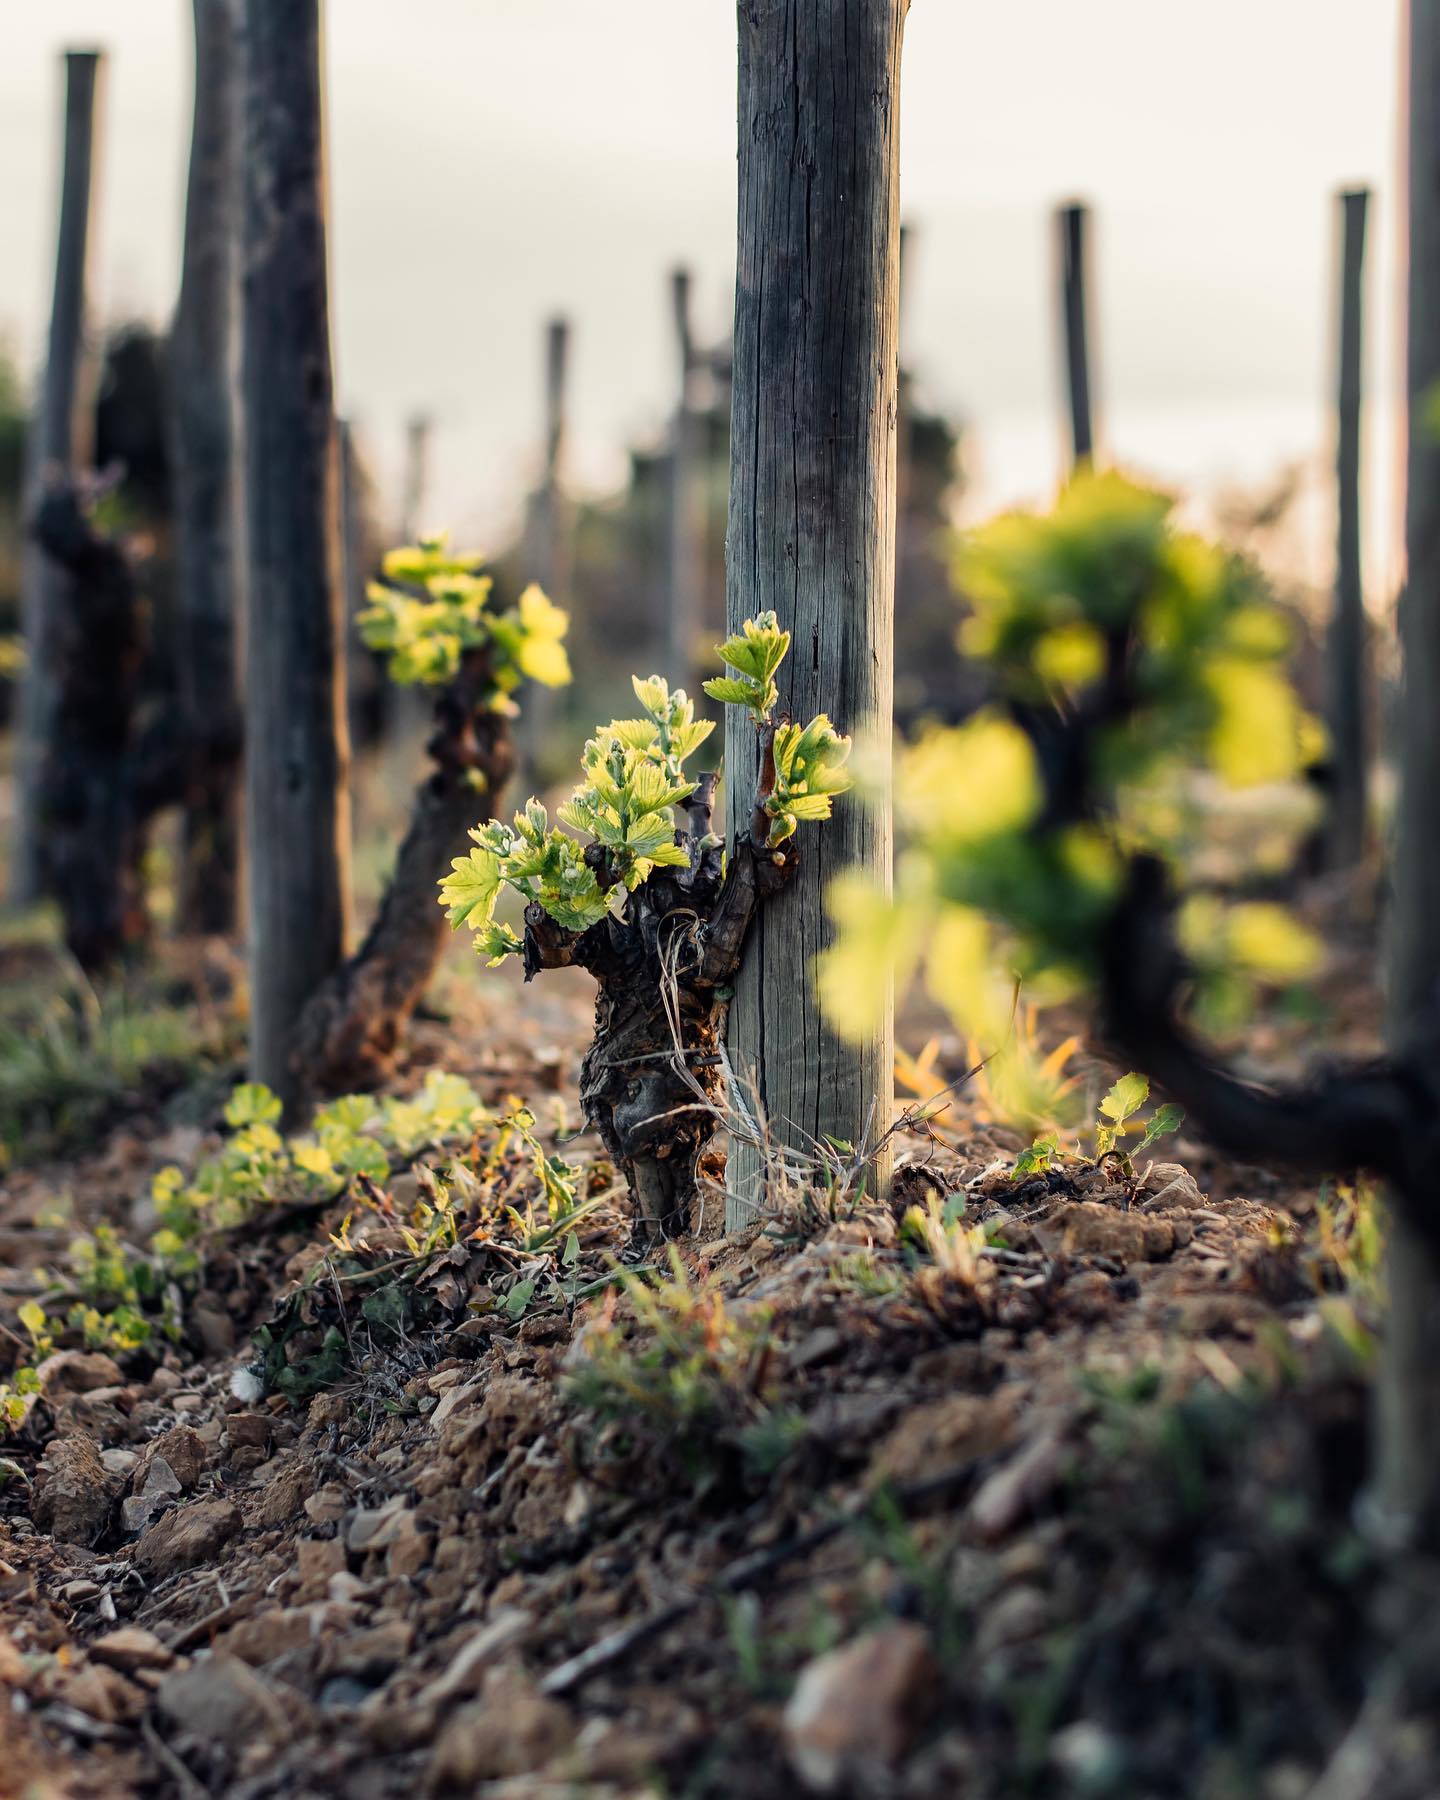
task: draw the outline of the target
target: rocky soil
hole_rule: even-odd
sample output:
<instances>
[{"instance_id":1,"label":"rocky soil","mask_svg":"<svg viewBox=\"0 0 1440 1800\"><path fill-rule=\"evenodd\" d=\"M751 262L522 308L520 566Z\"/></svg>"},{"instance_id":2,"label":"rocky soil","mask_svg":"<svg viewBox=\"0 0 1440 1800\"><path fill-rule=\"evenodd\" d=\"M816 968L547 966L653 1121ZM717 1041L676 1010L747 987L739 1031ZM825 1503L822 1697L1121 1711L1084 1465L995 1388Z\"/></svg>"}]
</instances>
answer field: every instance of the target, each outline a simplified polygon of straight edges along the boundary
<instances>
[{"instance_id":1,"label":"rocky soil","mask_svg":"<svg viewBox=\"0 0 1440 1800\"><path fill-rule=\"evenodd\" d=\"M179 1346L156 1355L57 1350L25 1429L0 1446L0 1687L7 1693L0 1795L302 1797L849 1795L1388 1796L1434 1793L1435 1722L1415 1709L1377 1740L1355 1724L1372 1683L1376 1559L1354 1527L1374 1315L1318 1227L1315 1194L1212 1162L1182 1135L1125 1173L1076 1160L1020 1181L1009 1173L1021 1141L988 1123L965 1088L939 1129L909 1130L886 1204L809 1197L744 1233L684 1245L686 1337L630 1411L600 1402L593 1376L607 1341L654 1348L630 1295L601 1287L629 1221L602 1206L586 1226L579 1266L520 1310L496 1304L491 1264L461 1256L426 1323L377 1335L338 1297L350 1355L339 1379L301 1400L262 1391L250 1338L354 1203L247 1236L212 1258ZM64 1238L46 1210L68 1195L72 1221L128 1228L155 1167L199 1154L218 1109L213 1097L178 1112L142 1097L115 1130L63 1163L11 1170L0 1214L5 1356L19 1356L15 1309ZM494 1095L523 1092L541 1113L571 1086L584 1031L581 989L492 999L465 1027L424 1026L406 1081L440 1060ZM913 1207L985 1230L922 1243L905 1217ZM1344 1786L1343 1744L1364 1784Z\"/></svg>"}]
</instances>

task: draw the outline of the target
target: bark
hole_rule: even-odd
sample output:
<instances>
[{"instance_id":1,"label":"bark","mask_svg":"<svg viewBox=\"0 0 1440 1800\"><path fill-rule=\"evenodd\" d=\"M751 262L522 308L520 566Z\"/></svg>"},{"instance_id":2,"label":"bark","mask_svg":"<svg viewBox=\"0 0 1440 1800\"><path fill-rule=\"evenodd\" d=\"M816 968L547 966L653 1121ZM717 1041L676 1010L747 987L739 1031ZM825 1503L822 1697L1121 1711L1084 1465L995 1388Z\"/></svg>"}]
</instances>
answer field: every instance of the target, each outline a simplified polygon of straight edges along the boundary
<instances>
[{"instance_id":1,"label":"bark","mask_svg":"<svg viewBox=\"0 0 1440 1800\"><path fill-rule=\"evenodd\" d=\"M435 732L427 748L436 767L417 790L409 827L398 854L395 871L371 929L359 949L309 1000L299 1025L293 1059L297 1086L310 1096L378 1087L390 1074L407 1025L428 986L450 934L436 891L454 858L468 850L468 833L481 817L499 817L501 794L514 769L515 755L508 720L477 705L489 685L483 652L477 652L435 704Z\"/></svg>"},{"instance_id":2,"label":"bark","mask_svg":"<svg viewBox=\"0 0 1440 1800\"><path fill-rule=\"evenodd\" d=\"M50 622L56 688L53 726L38 788L36 821L45 841L48 886L60 909L66 943L84 969L97 971L146 940L148 930L141 877L145 797L137 789L137 745L135 729L147 635L130 562L119 545L94 531L73 480L52 476L29 521L31 533L59 579L51 594L59 603Z\"/></svg>"},{"instance_id":3,"label":"bark","mask_svg":"<svg viewBox=\"0 0 1440 1800\"><path fill-rule=\"evenodd\" d=\"M1363 271L1368 192L1361 190L1340 196L1341 239L1337 463L1337 568L1334 604L1326 646L1331 761L1326 852L1330 867L1349 867L1363 856L1366 842L1368 749L1366 725L1367 641L1362 585L1360 491L1363 337Z\"/></svg>"},{"instance_id":4,"label":"bark","mask_svg":"<svg viewBox=\"0 0 1440 1800\"><path fill-rule=\"evenodd\" d=\"M686 804L688 823L675 840L690 852L687 869L655 871L629 900L624 923L609 916L581 934L560 927L536 904L526 908L525 979L545 968L578 965L598 981L594 1038L580 1070L581 1107L629 1185L637 1220L628 1255L642 1257L659 1241L689 1230L699 1190L697 1167L719 1126L723 1093L722 1048L730 988L739 967L745 939L759 908L791 881L799 864L793 838L776 853L742 837L723 870L719 847L702 847L710 826L715 776L710 775ZM606 881L602 855L593 847L589 855L603 887Z\"/></svg>"},{"instance_id":5,"label":"bark","mask_svg":"<svg viewBox=\"0 0 1440 1800\"><path fill-rule=\"evenodd\" d=\"M243 383L246 453L247 699L246 807L250 918L251 1073L292 1103L297 1093L291 1059L296 1026L306 1001L343 961L348 906L348 735L344 713L338 494L328 302L319 0L245 0L244 294Z\"/></svg>"},{"instance_id":6,"label":"bark","mask_svg":"<svg viewBox=\"0 0 1440 1800\"><path fill-rule=\"evenodd\" d=\"M179 686L184 738L185 775L178 882L178 921L183 930L228 934L238 922L240 871L241 702L239 689L240 499L236 428L240 82L240 0L194 0L195 65L194 108L179 299L171 339L179 625Z\"/></svg>"},{"instance_id":7,"label":"bark","mask_svg":"<svg viewBox=\"0 0 1440 1800\"><path fill-rule=\"evenodd\" d=\"M877 751L876 764L887 769L892 711L898 276L898 145L900 52L907 0L742 0L739 9L739 205L726 614L732 631L756 612L772 608L794 639L781 675L781 711L801 720L820 710ZM843 1045L821 1022L810 971L815 957L831 940L824 894L838 872L855 868L888 892L891 857L890 797L885 791L871 808L847 803L817 837L788 892L763 910L738 977L728 1032L732 1065L779 1140L803 1147L827 1136L869 1145L889 1131L893 1100L893 1024L889 1012L862 1046ZM734 831L755 789L758 749L747 722L729 720L726 749L728 812ZM762 1157L739 1139L731 1147L730 1224L749 1222L761 1200Z\"/></svg>"},{"instance_id":8,"label":"bark","mask_svg":"<svg viewBox=\"0 0 1440 1800\"><path fill-rule=\"evenodd\" d=\"M1057 216L1061 279L1061 319L1064 345L1068 420L1074 466L1090 460L1094 453L1091 380L1087 322L1087 271L1086 252L1089 211L1082 203L1062 207Z\"/></svg>"},{"instance_id":9,"label":"bark","mask_svg":"<svg viewBox=\"0 0 1440 1800\"><path fill-rule=\"evenodd\" d=\"M1440 675L1440 446L1430 421L1440 370L1440 4L1435 0L1412 0L1409 18L1409 174L1407 580L1399 621L1404 681L1400 730L1400 791L1395 824L1392 929L1389 957L1389 1038L1392 1052L1402 1057L1424 1053L1440 991L1440 839L1435 831L1434 800L1440 789L1440 714L1434 699ZM1398 1190L1388 1256L1389 1315L1379 1380L1373 1506L1376 1523L1393 1540L1440 1548L1440 1249L1421 1232L1423 1209L1434 1209L1440 1154Z\"/></svg>"},{"instance_id":10,"label":"bark","mask_svg":"<svg viewBox=\"0 0 1440 1800\"><path fill-rule=\"evenodd\" d=\"M65 54L65 108L62 175L55 278L46 363L35 424L26 446L27 510L35 511L49 482L73 478L91 454L88 423L93 413L94 359L86 355L86 303L95 183L94 137L102 90L103 58L98 52L72 52ZM25 556L22 614L27 660L22 686L17 751L17 817L14 843L12 899L24 905L38 900L48 887L46 844L40 827L41 793L57 727L59 620L70 604L65 570L36 548Z\"/></svg>"}]
</instances>

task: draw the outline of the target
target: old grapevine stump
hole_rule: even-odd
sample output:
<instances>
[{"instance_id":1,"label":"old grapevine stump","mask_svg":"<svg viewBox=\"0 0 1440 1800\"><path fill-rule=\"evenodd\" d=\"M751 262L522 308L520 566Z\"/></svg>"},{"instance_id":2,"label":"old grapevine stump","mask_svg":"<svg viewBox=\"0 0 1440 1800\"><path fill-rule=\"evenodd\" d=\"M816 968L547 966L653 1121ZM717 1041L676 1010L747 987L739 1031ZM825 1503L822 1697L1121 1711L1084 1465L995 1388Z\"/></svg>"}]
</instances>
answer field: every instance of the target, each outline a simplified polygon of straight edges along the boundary
<instances>
[{"instance_id":1,"label":"old grapevine stump","mask_svg":"<svg viewBox=\"0 0 1440 1800\"><path fill-rule=\"evenodd\" d=\"M765 845L770 821L759 810L751 833L738 841L727 870L709 832L716 777L712 772L682 804L689 824L676 832L676 842L690 854L686 868L657 869L629 898L624 919L609 915L581 933L560 926L535 902L525 909L524 961L526 980L545 967L578 966L598 981L594 1038L580 1070L580 1102L632 1192L637 1222L628 1255L638 1259L657 1241L687 1231L698 1194L698 1164L723 1118L723 1040L729 999L748 930L759 906L786 884L799 864L793 839L774 849ZM602 888L613 885L601 845L585 851Z\"/></svg>"},{"instance_id":2,"label":"old grapevine stump","mask_svg":"<svg viewBox=\"0 0 1440 1800\"><path fill-rule=\"evenodd\" d=\"M409 827L399 850L395 871L377 915L362 945L309 1001L297 1030L294 1066L298 1082L312 1095L375 1087L389 1075L401 1037L434 972L449 932L435 890L454 856L464 852L479 800L494 817L499 798L515 767L516 755L508 719L489 707L493 686L487 649L468 651L454 680L440 693L435 705L435 729L427 747L435 768L415 793Z\"/></svg>"}]
</instances>

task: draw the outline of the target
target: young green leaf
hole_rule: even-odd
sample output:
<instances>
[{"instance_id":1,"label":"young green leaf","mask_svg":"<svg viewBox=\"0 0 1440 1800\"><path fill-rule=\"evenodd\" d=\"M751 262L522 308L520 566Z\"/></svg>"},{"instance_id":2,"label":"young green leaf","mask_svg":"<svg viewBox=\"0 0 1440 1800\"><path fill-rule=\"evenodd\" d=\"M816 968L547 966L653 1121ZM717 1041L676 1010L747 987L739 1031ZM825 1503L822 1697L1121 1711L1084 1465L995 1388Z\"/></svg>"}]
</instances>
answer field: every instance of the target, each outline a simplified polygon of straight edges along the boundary
<instances>
[{"instance_id":1,"label":"young green leaf","mask_svg":"<svg viewBox=\"0 0 1440 1800\"><path fill-rule=\"evenodd\" d=\"M1182 1109L1174 1103L1166 1103L1157 1110L1146 1124L1136 1150L1143 1151L1159 1138L1178 1131L1183 1124L1185 1115Z\"/></svg>"},{"instance_id":2,"label":"young green leaf","mask_svg":"<svg viewBox=\"0 0 1440 1800\"><path fill-rule=\"evenodd\" d=\"M1100 1102L1099 1111L1117 1126L1122 1126L1145 1104L1149 1094L1149 1079L1137 1072L1130 1072L1120 1078Z\"/></svg>"}]
</instances>

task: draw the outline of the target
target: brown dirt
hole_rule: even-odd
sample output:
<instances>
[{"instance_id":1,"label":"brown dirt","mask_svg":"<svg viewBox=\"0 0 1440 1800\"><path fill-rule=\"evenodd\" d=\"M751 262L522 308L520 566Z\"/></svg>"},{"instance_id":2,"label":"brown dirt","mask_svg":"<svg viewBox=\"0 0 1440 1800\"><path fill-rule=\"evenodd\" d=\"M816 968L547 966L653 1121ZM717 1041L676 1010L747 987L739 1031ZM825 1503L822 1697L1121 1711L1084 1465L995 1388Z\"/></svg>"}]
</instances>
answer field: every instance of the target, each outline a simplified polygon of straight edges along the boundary
<instances>
[{"instance_id":1,"label":"brown dirt","mask_svg":"<svg viewBox=\"0 0 1440 1800\"><path fill-rule=\"evenodd\" d=\"M296 1407L280 1396L236 1398L230 1384L316 1223L254 1234L212 1263L182 1352L74 1369L4 1449L18 1470L0 1490L0 1686L10 1689L0 1795L332 1796L775 1795L1304 1796L1354 1724L1374 1668L1368 1631L1377 1565L1350 1521L1364 1468L1365 1305L1337 1315L1338 1275L1316 1247L1314 1194L1216 1162L1182 1138L1140 1185L1078 1164L1018 1184L1002 1171L1019 1146L962 1091L941 1138L908 1132L890 1204L796 1210L759 1230L691 1245L686 1262L743 1323L767 1319L763 1375L788 1426L779 1466L762 1475L721 1428L698 1452L643 1417L632 1430L602 1427L564 1388L579 1333L605 1303L552 1298L513 1321L472 1305L489 1275L465 1261L427 1325L360 1349L342 1382ZM151 1170L198 1153L204 1133L143 1109L69 1165L12 1173L0 1212L0 1278L8 1308L64 1246L44 1207L63 1188L79 1222L131 1224ZM524 993L496 988L459 1023L422 1023L402 1085L436 1061L477 1081L487 1098L521 1091L542 1111L572 1085L587 1022L584 987L550 978ZM991 1241L973 1271L902 1253L903 1209L959 1192ZM1356 1798L1433 1794L1434 1721L1420 1714L1383 1737ZM628 1222L604 1212L585 1244L584 1271L599 1270ZM78 1507L65 1470L90 1469ZM1371 1002L1345 998L1363 1030Z\"/></svg>"}]
</instances>

